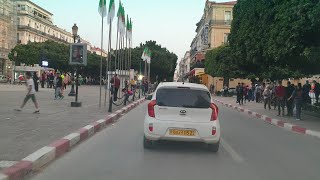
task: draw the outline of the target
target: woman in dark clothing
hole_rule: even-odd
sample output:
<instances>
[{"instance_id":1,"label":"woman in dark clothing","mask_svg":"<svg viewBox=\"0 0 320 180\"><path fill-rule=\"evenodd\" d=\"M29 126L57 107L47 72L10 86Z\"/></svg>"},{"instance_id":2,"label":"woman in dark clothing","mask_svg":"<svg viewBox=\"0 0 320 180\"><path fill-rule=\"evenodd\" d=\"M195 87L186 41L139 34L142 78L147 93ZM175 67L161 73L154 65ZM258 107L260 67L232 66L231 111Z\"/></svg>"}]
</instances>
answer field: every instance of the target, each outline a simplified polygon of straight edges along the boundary
<instances>
[{"instance_id":1,"label":"woman in dark clothing","mask_svg":"<svg viewBox=\"0 0 320 180\"><path fill-rule=\"evenodd\" d=\"M298 86L294 91L291 96L288 100L294 99L295 106L296 112L296 119L297 121L301 120L301 112L303 101L303 91L301 83L298 83Z\"/></svg>"},{"instance_id":2,"label":"woman in dark clothing","mask_svg":"<svg viewBox=\"0 0 320 180\"><path fill-rule=\"evenodd\" d=\"M35 87L35 91L38 92L38 85L39 77L37 76L37 72L34 72L33 77L33 79Z\"/></svg>"}]
</instances>

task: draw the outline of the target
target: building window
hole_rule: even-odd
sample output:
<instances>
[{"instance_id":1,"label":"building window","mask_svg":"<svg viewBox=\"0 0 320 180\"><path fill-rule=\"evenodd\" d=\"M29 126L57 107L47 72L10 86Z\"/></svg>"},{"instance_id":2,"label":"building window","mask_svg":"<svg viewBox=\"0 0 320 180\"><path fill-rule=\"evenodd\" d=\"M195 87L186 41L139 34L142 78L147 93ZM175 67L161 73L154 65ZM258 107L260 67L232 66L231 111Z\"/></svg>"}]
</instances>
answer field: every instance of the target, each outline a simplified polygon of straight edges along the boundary
<instances>
[{"instance_id":1,"label":"building window","mask_svg":"<svg viewBox=\"0 0 320 180\"><path fill-rule=\"evenodd\" d=\"M18 16L17 21L17 25L20 25L20 18Z\"/></svg>"},{"instance_id":2,"label":"building window","mask_svg":"<svg viewBox=\"0 0 320 180\"><path fill-rule=\"evenodd\" d=\"M25 5L21 5L20 8L21 10L25 11L26 9Z\"/></svg>"},{"instance_id":3,"label":"building window","mask_svg":"<svg viewBox=\"0 0 320 180\"><path fill-rule=\"evenodd\" d=\"M20 37L18 32L17 35L17 41L19 44Z\"/></svg>"},{"instance_id":4,"label":"building window","mask_svg":"<svg viewBox=\"0 0 320 180\"><path fill-rule=\"evenodd\" d=\"M231 11L225 11L225 23L229 25L230 23L231 25L232 14L231 16Z\"/></svg>"}]
</instances>

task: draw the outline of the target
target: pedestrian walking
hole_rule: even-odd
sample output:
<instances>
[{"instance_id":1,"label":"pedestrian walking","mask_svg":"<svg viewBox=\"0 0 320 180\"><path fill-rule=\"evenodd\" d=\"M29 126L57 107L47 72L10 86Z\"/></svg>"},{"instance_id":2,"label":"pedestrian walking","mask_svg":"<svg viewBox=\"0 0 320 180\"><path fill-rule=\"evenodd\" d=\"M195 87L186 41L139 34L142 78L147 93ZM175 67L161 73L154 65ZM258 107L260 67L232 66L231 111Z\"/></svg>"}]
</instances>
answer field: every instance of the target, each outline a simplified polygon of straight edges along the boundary
<instances>
[{"instance_id":1,"label":"pedestrian walking","mask_svg":"<svg viewBox=\"0 0 320 180\"><path fill-rule=\"evenodd\" d=\"M15 109L15 111L20 111L18 112L22 111L22 110L30 98L32 100L35 106L36 110L35 109L34 113L38 113L40 112L37 100L36 101L35 90L35 86L32 78L31 77L31 72L26 72L26 76L27 80L26 84L27 88L27 92L26 97L25 97L23 102L19 109Z\"/></svg>"},{"instance_id":2,"label":"pedestrian walking","mask_svg":"<svg viewBox=\"0 0 320 180\"><path fill-rule=\"evenodd\" d=\"M237 97L236 102L237 103L240 105L242 104L240 104L241 96L243 96L240 92L241 86L239 82L238 85L236 87L236 93Z\"/></svg>"},{"instance_id":3,"label":"pedestrian walking","mask_svg":"<svg viewBox=\"0 0 320 180\"><path fill-rule=\"evenodd\" d=\"M261 101L262 90L260 85L256 84L255 93L256 103L260 103Z\"/></svg>"},{"instance_id":4,"label":"pedestrian walking","mask_svg":"<svg viewBox=\"0 0 320 180\"><path fill-rule=\"evenodd\" d=\"M303 99L304 103L309 104L311 104L311 99L309 94L311 89L311 85L307 79L306 84L303 85Z\"/></svg>"},{"instance_id":5,"label":"pedestrian walking","mask_svg":"<svg viewBox=\"0 0 320 180\"><path fill-rule=\"evenodd\" d=\"M243 94L244 98L244 102L246 103L247 99L249 103L250 101L248 96L249 90L248 84L247 86L242 87L244 88L244 96Z\"/></svg>"},{"instance_id":6,"label":"pedestrian walking","mask_svg":"<svg viewBox=\"0 0 320 180\"><path fill-rule=\"evenodd\" d=\"M38 92L38 90L39 84L38 84L39 82L39 78L36 71L35 73L34 71L33 75L33 79L35 87L35 91Z\"/></svg>"},{"instance_id":7,"label":"pedestrian walking","mask_svg":"<svg viewBox=\"0 0 320 180\"><path fill-rule=\"evenodd\" d=\"M285 96L286 91L284 86L282 85L282 81L280 81L279 80L278 85L275 90L275 94L277 98L278 114L278 116L280 116L282 112L282 116L284 116L285 103L285 99L286 95Z\"/></svg>"},{"instance_id":8,"label":"pedestrian walking","mask_svg":"<svg viewBox=\"0 0 320 180\"><path fill-rule=\"evenodd\" d=\"M46 74L44 71L41 75L41 88L44 88L44 86L46 79Z\"/></svg>"},{"instance_id":9,"label":"pedestrian walking","mask_svg":"<svg viewBox=\"0 0 320 180\"><path fill-rule=\"evenodd\" d=\"M113 101L117 101L118 97L117 98L119 87L120 89L120 80L117 76L117 74L115 74L113 78L110 80L111 86L111 92L113 95Z\"/></svg>"},{"instance_id":10,"label":"pedestrian walking","mask_svg":"<svg viewBox=\"0 0 320 180\"><path fill-rule=\"evenodd\" d=\"M56 77L54 83L55 81L54 85L55 83L54 88L55 86L55 100L62 99L64 98L61 92L63 85L63 81L61 76L59 72L57 72Z\"/></svg>"},{"instance_id":11,"label":"pedestrian walking","mask_svg":"<svg viewBox=\"0 0 320 180\"><path fill-rule=\"evenodd\" d=\"M289 101L289 97L291 97L293 92L294 92L295 89L293 85L289 80L287 83L286 92L287 101L286 99L287 112L287 116L293 116L293 109L294 103L293 99L290 99Z\"/></svg>"},{"instance_id":12,"label":"pedestrian walking","mask_svg":"<svg viewBox=\"0 0 320 180\"><path fill-rule=\"evenodd\" d=\"M266 86L263 92L264 104L264 109L268 108L267 107L267 104L270 111L271 109L271 93L272 93L270 89L270 86Z\"/></svg>"},{"instance_id":13,"label":"pedestrian walking","mask_svg":"<svg viewBox=\"0 0 320 180\"><path fill-rule=\"evenodd\" d=\"M314 80L313 82L314 84L314 90L316 101L316 103L319 103L320 87L320 84Z\"/></svg>"},{"instance_id":14,"label":"pedestrian walking","mask_svg":"<svg viewBox=\"0 0 320 180\"><path fill-rule=\"evenodd\" d=\"M289 98L288 100L294 99L292 100L294 100L295 108L296 119L297 121L301 120L301 112L303 101L303 89L301 83L298 83L298 87L294 90L292 94Z\"/></svg>"}]
</instances>

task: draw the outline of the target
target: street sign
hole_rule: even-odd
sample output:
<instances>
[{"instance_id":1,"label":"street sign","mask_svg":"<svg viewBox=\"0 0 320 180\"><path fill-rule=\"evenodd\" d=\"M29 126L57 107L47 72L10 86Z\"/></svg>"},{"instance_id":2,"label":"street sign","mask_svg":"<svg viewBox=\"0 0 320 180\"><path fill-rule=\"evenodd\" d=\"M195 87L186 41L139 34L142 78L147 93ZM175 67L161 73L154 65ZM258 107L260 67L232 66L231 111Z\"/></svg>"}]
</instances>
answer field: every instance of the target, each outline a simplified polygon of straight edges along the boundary
<instances>
[{"instance_id":1,"label":"street sign","mask_svg":"<svg viewBox=\"0 0 320 180\"><path fill-rule=\"evenodd\" d=\"M72 65L81 65L86 66L87 64L87 44L83 43L74 43L70 45L70 57L69 64Z\"/></svg>"}]
</instances>

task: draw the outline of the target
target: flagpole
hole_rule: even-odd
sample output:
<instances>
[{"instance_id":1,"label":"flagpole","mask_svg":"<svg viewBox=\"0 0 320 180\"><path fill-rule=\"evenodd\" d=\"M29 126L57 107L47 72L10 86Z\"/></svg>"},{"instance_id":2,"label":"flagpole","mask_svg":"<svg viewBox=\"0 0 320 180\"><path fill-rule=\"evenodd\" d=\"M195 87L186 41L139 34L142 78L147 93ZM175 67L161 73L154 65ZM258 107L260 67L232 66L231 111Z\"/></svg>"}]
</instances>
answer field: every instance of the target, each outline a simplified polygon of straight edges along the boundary
<instances>
[{"instance_id":1,"label":"flagpole","mask_svg":"<svg viewBox=\"0 0 320 180\"><path fill-rule=\"evenodd\" d=\"M128 51L129 53L128 46L128 30L127 28L126 35L126 41L125 56L126 56L125 61L126 76L130 83L130 69L128 68L129 64L129 56ZM129 69L129 73L128 75L128 71ZM127 77L129 74L129 78Z\"/></svg>"},{"instance_id":2,"label":"flagpole","mask_svg":"<svg viewBox=\"0 0 320 180\"><path fill-rule=\"evenodd\" d=\"M148 87L150 82L151 84L150 77L150 66L151 62L149 62L148 65ZM148 88L149 93L150 91L149 86Z\"/></svg>"},{"instance_id":3,"label":"flagpole","mask_svg":"<svg viewBox=\"0 0 320 180\"><path fill-rule=\"evenodd\" d=\"M122 62L122 51L123 47L122 40L122 34L119 40L120 42L119 56L119 60L118 65L120 77L120 88L118 92L118 94L119 96L117 97L121 97L122 93L122 81L123 79L122 74L122 70L121 66Z\"/></svg>"},{"instance_id":4,"label":"flagpole","mask_svg":"<svg viewBox=\"0 0 320 180\"><path fill-rule=\"evenodd\" d=\"M108 49L108 59L106 67L106 87L107 87L105 91L105 96L104 107L106 107L107 97L107 91L109 91L108 95L108 99L110 99L110 95L109 82L109 71L111 71L111 44L112 27L112 23L110 19L109 32Z\"/></svg>"},{"instance_id":5,"label":"flagpole","mask_svg":"<svg viewBox=\"0 0 320 180\"><path fill-rule=\"evenodd\" d=\"M117 31L116 46L116 55L115 59L114 68L115 73L113 74L116 74L117 64L118 59L119 61L118 56L119 52L117 51L119 51L118 46L119 48L119 21L118 19L117 27ZM109 112L112 112L112 106L113 100L114 100L112 96L111 96L109 104ZM115 92L115 87L113 84L113 95ZM115 85L115 81L114 79L114 83ZM113 78L112 76L111 79Z\"/></svg>"},{"instance_id":6,"label":"flagpole","mask_svg":"<svg viewBox=\"0 0 320 180\"><path fill-rule=\"evenodd\" d=\"M103 17L104 12L102 12L102 19L101 17L102 21L101 36L101 50L100 65L100 84L99 99L99 108L101 108L101 104L102 88L102 62L103 56L102 58L103 52L103 36L104 32L103 34L104 28L104 15Z\"/></svg>"}]
</instances>

